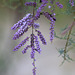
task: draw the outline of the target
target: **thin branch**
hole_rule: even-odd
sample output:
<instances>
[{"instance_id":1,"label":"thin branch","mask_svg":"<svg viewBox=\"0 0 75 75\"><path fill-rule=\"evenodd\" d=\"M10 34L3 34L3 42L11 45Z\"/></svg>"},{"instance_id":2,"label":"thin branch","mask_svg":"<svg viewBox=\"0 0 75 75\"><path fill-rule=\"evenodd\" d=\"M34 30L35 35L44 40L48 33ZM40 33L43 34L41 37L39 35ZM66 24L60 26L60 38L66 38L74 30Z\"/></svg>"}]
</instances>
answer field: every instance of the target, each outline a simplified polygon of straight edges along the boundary
<instances>
[{"instance_id":1,"label":"thin branch","mask_svg":"<svg viewBox=\"0 0 75 75\"><path fill-rule=\"evenodd\" d=\"M64 51L64 60L66 60L66 56L67 50L66 52L68 44L68 43L70 36L72 29L75 24L75 22L74 20L70 28L69 33L67 39L67 40Z\"/></svg>"},{"instance_id":2,"label":"thin branch","mask_svg":"<svg viewBox=\"0 0 75 75\"><path fill-rule=\"evenodd\" d=\"M69 25L67 29L66 29L60 34L63 35L68 32L71 28L71 27L75 25L75 21L73 21L71 25Z\"/></svg>"}]
</instances>

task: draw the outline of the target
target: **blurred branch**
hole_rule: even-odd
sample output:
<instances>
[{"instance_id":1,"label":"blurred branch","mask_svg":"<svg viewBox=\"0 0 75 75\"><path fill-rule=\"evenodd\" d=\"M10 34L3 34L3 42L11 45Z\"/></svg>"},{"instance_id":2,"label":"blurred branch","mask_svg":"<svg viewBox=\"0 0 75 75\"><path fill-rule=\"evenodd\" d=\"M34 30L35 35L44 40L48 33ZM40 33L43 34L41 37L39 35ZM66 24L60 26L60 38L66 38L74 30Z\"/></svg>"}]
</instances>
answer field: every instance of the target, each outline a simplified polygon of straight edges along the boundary
<instances>
[{"instance_id":1,"label":"blurred branch","mask_svg":"<svg viewBox=\"0 0 75 75\"><path fill-rule=\"evenodd\" d=\"M75 21L73 21L71 25L69 25L67 29L66 29L60 34L63 35L68 32L71 28L71 27L75 25Z\"/></svg>"},{"instance_id":2,"label":"blurred branch","mask_svg":"<svg viewBox=\"0 0 75 75\"><path fill-rule=\"evenodd\" d=\"M75 24L75 21L73 21L72 25L67 28L70 29L67 39L67 40L64 51L64 60L66 60L66 52L68 44L68 43L70 36L72 29Z\"/></svg>"}]
</instances>

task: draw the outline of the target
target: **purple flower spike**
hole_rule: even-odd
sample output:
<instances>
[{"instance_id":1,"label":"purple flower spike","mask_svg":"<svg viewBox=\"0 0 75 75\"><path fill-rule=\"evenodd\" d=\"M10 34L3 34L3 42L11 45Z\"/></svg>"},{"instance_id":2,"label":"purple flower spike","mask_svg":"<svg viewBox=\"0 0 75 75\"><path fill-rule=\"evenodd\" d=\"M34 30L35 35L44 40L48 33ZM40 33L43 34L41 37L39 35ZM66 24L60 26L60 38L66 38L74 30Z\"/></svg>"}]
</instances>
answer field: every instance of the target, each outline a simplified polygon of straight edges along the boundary
<instances>
[{"instance_id":1,"label":"purple flower spike","mask_svg":"<svg viewBox=\"0 0 75 75\"><path fill-rule=\"evenodd\" d=\"M16 46L13 50L14 51L16 51L22 46L29 40L29 37L28 37L25 39L20 43L18 43L20 44Z\"/></svg>"},{"instance_id":2,"label":"purple flower spike","mask_svg":"<svg viewBox=\"0 0 75 75\"><path fill-rule=\"evenodd\" d=\"M23 54L27 52L25 51L32 46L28 45L26 46L28 47L24 48L24 50L22 52Z\"/></svg>"},{"instance_id":3,"label":"purple flower spike","mask_svg":"<svg viewBox=\"0 0 75 75\"><path fill-rule=\"evenodd\" d=\"M24 33L25 32L29 31L28 30L28 27L25 27L23 30L22 28L18 29L18 30L14 35L13 40L15 40L22 36Z\"/></svg>"},{"instance_id":4,"label":"purple flower spike","mask_svg":"<svg viewBox=\"0 0 75 75\"><path fill-rule=\"evenodd\" d=\"M34 59L35 50L34 41L34 34L31 34L31 50L32 48L31 54L31 58Z\"/></svg>"},{"instance_id":5,"label":"purple flower spike","mask_svg":"<svg viewBox=\"0 0 75 75\"><path fill-rule=\"evenodd\" d=\"M52 42L54 38L54 29L51 29L50 36L50 41Z\"/></svg>"},{"instance_id":6,"label":"purple flower spike","mask_svg":"<svg viewBox=\"0 0 75 75\"><path fill-rule=\"evenodd\" d=\"M34 67L32 71L33 71L33 75L36 75L36 67Z\"/></svg>"},{"instance_id":7,"label":"purple flower spike","mask_svg":"<svg viewBox=\"0 0 75 75\"><path fill-rule=\"evenodd\" d=\"M49 21L51 17L51 15L47 12L43 12L43 14Z\"/></svg>"},{"instance_id":8,"label":"purple flower spike","mask_svg":"<svg viewBox=\"0 0 75 75\"><path fill-rule=\"evenodd\" d=\"M42 44L46 45L47 44L45 39L41 33L40 31L36 30L34 30L38 33L37 34L42 42Z\"/></svg>"},{"instance_id":9,"label":"purple flower spike","mask_svg":"<svg viewBox=\"0 0 75 75\"><path fill-rule=\"evenodd\" d=\"M74 0L69 0L70 5L73 6L74 6Z\"/></svg>"},{"instance_id":10,"label":"purple flower spike","mask_svg":"<svg viewBox=\"0 0 75 75\"><path fill-rule=\"evenodd\" d=\"M22 26L22 24L23 26L25 22L29 19L29 21L32 17L32 16L29 12L24 18L19 21L17 22L19 23L14 24L14 26L10 28L13 30L14 30Z\"/></svg>"},{"instance_id":11,"label":"purple flower spike","mask_svg":"<svg viewBox=\"0 0 75 75\"><path fill-rule=\"evenodd\" d=\"M56 2L56 4L59 8L63 8L63 5L58 2Z\"/></svg>"},{"instance_id":12,"label":"purple flower spike","mask_svg":"<svg viewBox=\"0 0 75 75\"><path fill-rule=\"evenodd\" d=\"M36 3L34 2L26 2L25 5L28 6L32 6L36 7Z\"/></svg>"},{"instance_id":13,"label":"purple flower spike","mask_svg":"<svg viewBox=\"0 0 75 75\"><path fill-rule=\"evenodd\" d=\"M54 38L54 29L55 21L51 21L50 25L51 23L50 32L51 30L50 35L50 41L52 42Z\"/></svg>"},{"instance_id":14,"label":"purple flower spike","mask_svg":"<svg viewBox=\"0 0 75 75\"><path fill-rule=\"evenodd\" d=\"M40 53L41 51L39 43L38 38L39 37L35 36L35 41L34 41L36 45L37 49L35 49L36 51Z\"/></svg>"},{"instance_id":15,"label":"purple flower spike","mask_svg":"<svg viewBox=\"0 0 75 75\"><path fill-rule=\"evenodd\" d=\"M53 16L57 15L55 13L51 14L50 14L47 12L43 12L43 14L48 20L52 21L56 21L56 18Z\"/></svg>"},{"instance_id":16,"label":"purple flower spike","mask_svg":"<svg viewBox=\"0 0 75 75\"><path fill-rule=\"evenodd\" d=\"M59 2L56 2L57 5L59 5Z\"/></svg>"},{"instance_id":17,"label":"purple flower spike","mask_svg":"<svg viewBox=\"0 0 75 75\"><path fill-rule=\"evenodd\" d=\"M31 34L31 47L34 47L34 34Z\"/></svg>"},{"instance_id":18,"label":"purple flower spike","mask_svg":"<svg viewBox=\"0 0 75 75\"><path fill-rule=\"evenodd\" d=\"M34 28L37 29L40 27L39 23L34 23Z\"/></svg>"},{"instance_id":19,"label":"purple flower spike","mask_svg":"<svg viewBox=\"0 0 75 75\"><path fill-rule=\"evenodd\" d=\"M61 4L57 5L60 7L58 8L63 8L63 5Z\"/></svg>"},{"instance_id":20,"label":"purple flower spike","mask_svg":"<svg viewBox=\"0 0 75 75\"><path fill-rule=\"evenodd\" d=\"M37 10L35 17L34 15L34 20L38 20L39 17L40 19L40 13L44 8L47 4L49 2L46 0L42 0L42 4L41 5Z\"/></svg>"},{"instance_id":21,"label":"purple flower spike","mask_svg":"<svg viewBox=\"0 0 75 75\"><path fill-rule=\"evenodd\" d=\"M34 59L35 49L33 45L31 48L32 49L31 54L31 58Z\"/></svg>"}]
</instances>

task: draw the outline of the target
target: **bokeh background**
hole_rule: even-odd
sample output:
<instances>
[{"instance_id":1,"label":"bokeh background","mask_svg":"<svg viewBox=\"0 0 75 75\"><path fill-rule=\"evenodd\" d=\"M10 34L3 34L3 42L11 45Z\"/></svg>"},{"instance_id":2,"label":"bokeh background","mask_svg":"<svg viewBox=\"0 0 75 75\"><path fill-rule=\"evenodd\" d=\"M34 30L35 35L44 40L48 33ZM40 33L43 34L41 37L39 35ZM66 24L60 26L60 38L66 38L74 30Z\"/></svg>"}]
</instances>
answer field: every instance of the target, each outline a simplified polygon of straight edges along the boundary
<instances>
[{"instance_id":1,"label":"bokeh background","mask_svg":"<svg viewBox=\"0 0 75 75\"><path fill-rule=\"evenodd\" d=\"M30 59L30 54L31 50L29 49L26 54L22 54L22 52L21 52L26 45L25 45L16 52L14 52L12 51L14 47L20 43L25 37L31 34L31 30L30 30L26 33L20 38L17 40L12 40L13 36L16 31L12 31L11 28L18 20L22 19L22 17L24 17L27 12L31 12L33 11L28 8L24 6L23 5L21 1L21 0L20 1L20 3L18 0L14 0L19 2L15 3L17 2L12 3L15 4L11 6L12 0L7 0L7 2L8 2L7 4L3 4L3 2L4 1L5 2L6 0L3 0L3 1L1 1L2 3L0 3L0 75L33 75L32 72L32 67L33 69L32 62L33 62L31 58ZM37 75L75 75L75 64L74 60L73 62L65 62L61 67L59 66L62 62L63 61L62 57L57 57L59 56L59 52L56 50L62 48L65 46L66 40L61 40L55 37L52 44L51 43L49 39L50 39L49 34L50 30L49 32L50 25L48 20L43 16L41 16L39 20L37 22L41 23L40 24L40 29L39 29L42 33L46 39L47 43L47 45L46 46L42 45L41 40L40 42L40 46L42 50L41 54L36 53L36 59ZM57 20L55 26L55 31L57 34L58 35L62 36L60 30L60 29L65 27L65 25L69 25L73 22L73 18L74 14L69 15L63 14L59 14L61 15L56 15ZM75 48L73 49L72 49L69 53L72 58L75 59ZM15 5L19 4L18 6ZM75 28L75 27L73 28L74 30ZM27 44L29 44L28 42ZM14 7L15 6L15 9Z\"/></svg>"}]
</instances>

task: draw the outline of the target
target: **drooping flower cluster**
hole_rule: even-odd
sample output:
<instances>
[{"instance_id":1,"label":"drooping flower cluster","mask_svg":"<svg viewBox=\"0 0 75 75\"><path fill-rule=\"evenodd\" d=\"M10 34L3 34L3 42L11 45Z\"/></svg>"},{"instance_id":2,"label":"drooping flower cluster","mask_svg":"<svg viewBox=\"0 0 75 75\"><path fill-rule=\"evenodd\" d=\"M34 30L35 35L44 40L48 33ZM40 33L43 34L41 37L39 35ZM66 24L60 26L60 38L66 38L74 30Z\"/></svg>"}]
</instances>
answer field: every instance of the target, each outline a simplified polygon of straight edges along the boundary
<instances>
[{"instance_id":1,"label":"drooping flower cluster","mask_svg":"<svg viewBox=\"0 0 75 75\"><path fill-rule=\"evenodd\" d=\"M29 37L28 37L25 39L14 48L13 51L16 51L20 48L25 44L26 44L27 40L28 42Z\"/></svg>"},{"instance_id":2,"label":"drooping flower cluster","mask_svg":"<svg viewBox=\"0 0 75 75\"><path fill-rule=\"evenodd\" d=\"M34 68L33 69L33 75L36 75L36 69L34 61L35 63L35 52L36 52L40 53L41 51L40 44L39 46L38 36L40 40L41 40L42 44L46 45L47 44L45 39L40 31L36 29L39 29L40 26L39 23L35 23L35 21L39 19L41 14L41 13L49 20L50 20L51 27L50 28L50 32L51 30L50 34L50 38L51 42L52 42L54 34L54 27L56 19L55 16L54 10L51 11L51 14L47 12L43 11L42 11L47 4L48 2L48 0L41 0L40 2L42 3L40 7L37 9L36 13L35 15L33 10L33 14L28 13L24 18L19 21L17 22L19 23L14 24L14 26L10 29L14 30L18 28L20 28L18 30L14 35L13 40L19 39L19 37L20 37L25 33L31 28L32 28L32 30L31 35L26 38L18 45L12 50L15 51L16 51L24 45L25 45L27 41L29 41L30 38L30 45L27 45L22 51L23 54L25 54L28 49L31 48L31 54L30 55L31 59L33 59L34 60L32 64L33 64ZM27 6L31 6L36 7L37 3L36 5L36 2L26 2L25 5ZM34 29L37 34L37 36L33 33ZM51 1L51 4L53 4L55 0L52 1L52 0ZM59 7L62 8L62 6L63 5L59 4ZM52 6L48 7L51 8L51 7Z\"/></svg>"},{"instance_id":3,"label":"drooping flower cluster","mask_svg":"<svg viewBox=\"0 0 75 75\"><path fill-rule=\"evenodd\" d=\"M27 17L25 17L19 21L17 22L19 23L14 24L14 26L10 29L14 30L18 28L21 28L19 29L18 30L14 35L13 40L15 40L22 36L24 33L28 31L28 29L32 27L34 29L40 28L38 27L41 26L37 23L34 23L34 21L38 20L39 17L40 19L39 15L40 17L40 13L43 8L44 10L44 8L46 5L47 1L44 1L42 4L37 10L36 14L34 16L30 14L30 13L25 16ZM29 42L29 38L30 38L31 42L30 40L30 45L27 45L25 49L24 47L24 50L22 52L23 54L26 53L27 49L30 48L31 48L31 58L34 59L35 59L35 52L37 51L39 54L41 51L38 39L38 37L37 37L38 35L44 45L46 45L46 42L43 36L40 31L36 30L37 34L37 35L36 37L33 32L30 36L30 37L25 38L27 39L25 39L18 45L13 49L13 51L17 51L20 47L21 48L22 45L23 47L24 43L25 45L28 40ZM24 3L27 5L34 6L35 8L34 3L30 2L31 3ZM37 74L34 72L36 72L35 68L37 67L34 67L33 70L33 75ZM35 65L34 63L33 67Z\"/></svg>"},{"instance_id":4,"label":"drooping flower cluster","mask_svg":"<svg viewBox=\"0 0 75 75\"><path fill-rule=\"evenodd\" d=\"M50 27L51 32L50 33L50 41L52 42L54 38L54 29L55 21L54 20L50 22L51 26Z\"/></svg>"},{"instance_id":5,"label":"drooping flower cluster","mask_svg":"<svg viewBox=\"0 0 75 75\"><path fill-rule=\"evenodd\" d=\"M17 23L13 25L14 26L10 28L13 30L14 30L26 24L27 21L31 21L29 20L33 17L32 16L30 13L28 14L22 19L17 22Z\"/></svg>"},{"instance_id":6,"label":"drooping flower cluster","mask_svg":"<svg viewBox=\"0 0 75 75\"><path fill-rule=\"evenodd\" d=\"M14 35L13 40L15 40L20 37L24 34L25 31L26 33L31 26L33 24L34 30L35 29L39 28L39 24L38 23L34 23L34 21L32 24L32 19L31 21L32 16L31 19L29 15L33 16L30 14L30 13L25 16L27 17L24 17L21 21L20 19L20 24L18 20L18 23L17 23L10 29L14 30L15 30L15 29L20 27L20 29L18 29L18 30ZM32 33L30 37L28 37L21 42L20 44L15 47L13 51L16 51L22 46L27 42L25 41L29 41L27 40L31 37L31 45L29 45L25 48L24 49L22 52L23 54L26 53L26 50L31 47L32 47L32 50L38 51L40 53L39 49L40 51L39 44L38 37L33 34ZM40 38L43 44L44 44L45 46L46 42L42 35L40 31L36 30L35 30ZM34 44L35 43L37 47L37 49L33 48L35 47ZM31 25L30 26L30 24L31 24Z\"/></svg>"},{"instance_id":7,"label":"drooping flower cluster","mask_svg":"<svg viewBox=\"0 0 75 75\"><path fill-rule=\"evenodd\" d=\"M74 6L74 0L69 0L70 5L73 6Z\"/></svg>"},{"instance_id":8,"label":"drooping flower cluster","mask_svg":"<svg viewBox=\"0 0 75 75\"><path fill-rule=\"evenodd\" d=\"M26 53L26 52L28 48L31 48L31 57L33 60L35 59L35 53L37 51L39 53L41 52L40 45L39 45L38 37L37 36L39 36L40 40L42 41L42 44L46 45L46 41L40 31L36 29L39 28L40 25L38 23L35 23L34 21L38 20L38 18L40 18L40 14L41 12L47 4L48 3L48 0L42 0L42 3L41 6L37 10L35 15L34 14L32 15L30 13L26 15L27 16L20 20L20 21L18 21L18 23L14 24L14 26L11 28L13 30L17 29L17 28L20 28L20 29L18 29L18 31L14 34L13 40L15 40L22 36L24 33L27 32L29 28L32 28L32 30L35 29L36 32L37 32L37 36L34 35L33 30L31 34L30 37L28 37L25 39L20 44L16 46L13 51L17 51L21 46L23 46L24 44L26 44L27 41L29 41L29 38L30 38L31 41L30 41L30 45L27 45L26 48L24 48L24 50L22 51L23 54ZM25 3L26 6L33 6L33 7L36 7L36 3L35 2L27 2ZM33 63L34 68L33 68L33 75L35 75L36 74L36 67L35 67L35 64ZM28 38L28 39L27 39Z\"/></svg>"},{"instance_id":9,"label":"drooping flower cluster","mask_svg":"<svg viewBox=\"0 0 75 75\"><path fill-rule=\"evenodd\" d=\"M32 6L36 7L36 2L26 2L25 5L28 6Z\"/></svg>"},{"instance_id":10,"label":"drooping flower cluster","mask_svg":"<svg viewBox=\"0 0 75 75\"><path fill-rule=\"evenodd\" d=\"M25 51L29 50L27 49L31 47L32 46L28 45L27 44L26 48L24 48L22 52L23 54L27 52Z\"/></svg>"},{"instance_id":11,"label":"drooping flower cluster","mask_svg":"<svg viewBox=\"0 0 75 75\"><path fill-rule=\"evenodd\" d=\"M37 34L42 42L42 44L46 45L46 41L40 31L36 30L34 30L38 33Z\"/></svg>"},{"instance_id":12,"label":"drooping flower cluster","mask_svg":"<svg viewBox=\"0 0 75 75\"><path fill-rule=\"evenodd\" d=\"M40 18L40 14L41 12L47 4L49 2L46 0L42 0L42 2L41 6L37 9L36 14L34 18L35 20L39 20L37 19Z\"/></svg>"},{"instance_id":13,"label":"drooping flower cluster","mask_svg":"<svg viewBox=\"0 0 75 75\"><path fill-rule=\"evenodd\" d=\"M55 16L57 14L54 13L55 7L54 5L52 6L49 5L48 7L49 9L52 8L54 9L49 10L52 12L50 13L46 12L42 12L42 13L50 22L50 26L51 24L50 29L50 39L51 43L54 37L54 27L56 19ZM56 2L56 4L59 8L63 8L63 5L58 2ZM50 3L53 4L54 4L55 0L50 0Z\"/></svg>"},{"instance_id":14,"label":"drooping flower cluster","mask_svg":"<svg viewBox=\"0 0 75 75\"><path fill-rule=\"evenodd\" d=\"M58 2L56 2L56 4L59 8L63 8L63 5Z\"/></svg>"},{"instance_id":15,"label":"drooping flower cluster","mask_svg":"<svg viewBox=\"0 0 75 75\"><path fill-rule=\"evenodd\" d=\"M37 48L35 49L39 54L41 51L39 43L38 38L37 36L33 36L35 37L34 43L35 42Z\"/></svg>"},{"instance_id":16,"label":"drooping flower cluster","mask_svg":"<svg viewBox=\"0 0 75 75\"><path fill-rule=\"evenodd\" d=\"M52 16L54 15L47 13L49 12L43 12L43 14L49 21L50 19L50 25L51 23L50 29L51 33L50 31L50 41L52 42L54 35L54 27L56 19L56 18ZM54 14L55 16L55 13Z\"/></svg>"}]
</instances>

